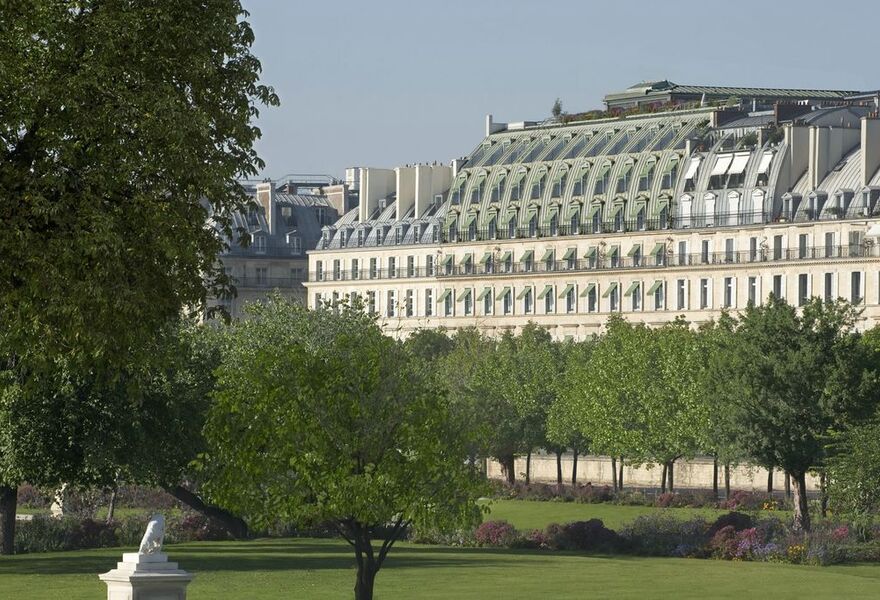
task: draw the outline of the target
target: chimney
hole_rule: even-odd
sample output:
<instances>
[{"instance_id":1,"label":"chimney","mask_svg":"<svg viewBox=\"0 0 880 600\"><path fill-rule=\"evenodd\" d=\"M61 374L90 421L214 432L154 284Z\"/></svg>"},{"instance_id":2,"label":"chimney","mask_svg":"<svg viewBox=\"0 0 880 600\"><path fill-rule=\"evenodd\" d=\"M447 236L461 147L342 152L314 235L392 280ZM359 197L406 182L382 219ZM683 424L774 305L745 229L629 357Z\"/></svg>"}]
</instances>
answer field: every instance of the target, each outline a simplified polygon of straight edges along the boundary
<instances>
[{"instance_id":1,"label":"chimney","mask_svg":"<svg viewBox=\"0 0 880 600\"><path fill-rule=\"evenodd\" d=\"M359 183L359 222L366 222L375 211L378 206L379 199L388 197L394 189L396 184L396 175L394 170L373 168L361 168Z\"/></svg>"},{"instance_id":2,"label":"chimney","mask_svg":"<svg viewBox=\"0 0 880 600\"><path fill-rule=\"evenodd\" d=\"M809 148L808 181L811 189L816 189L821 182L843 157L859 143L859 130L852 128L811 126L809 134Z\"/></svg>"},{"instance_id":3,"label":"chimney","mask_svg":"<svg viewBox=\"0 0 880 600\"><path fill-rule=\"evenodd\" d=\"M270 231L266 233L275 234L274 211L274 207L275 183L270 181L261 183L257 185L257 203L262 206L265 218Z\"/></svg>"},{"instance_id":4,"label":"chimney","mask_svg":"<svg viewBox=\"0 0 880 600\"><path fill-rule=\"evenodd\" d=\"M419 218L424 215L437 195L445 195L451 185L452 177L452 169L445 165L426 165L417 167L415 173L415 217Z\"/></svg>"},{"instance_id":5,"label":"chimney","mask_svg":"<svg viewBox=\"0 0 880 600\"><path fill-rule=\"evenodd\" d=\"M867 186L873 175L880 166L880 118L874 117L863 117L861 120L861 137L860 141L861 147L861 165L862 185Z\"/></svg>"},{"instance_id":6,"label":"chimney","mask_svg":"<svg viewBox=\"0 0 880 600\"><path fill-rule=\"evenodd\" d=\"M416 172L420 167L404 167L395 169L396 204L396 220L402 219L413 205L415 201L416 192L415 185Z\"/></svg>"},{"instance_id":7,"label":"chimney","mask_svg":"<svg viewBox=\"0 0 880 600\"><path fill-rule=\"evenodd\" d=\"M792 189L797 182L808 168L810 152L810 130L806 125L794 123L784 125L785 142L788 148L788 179L785 185L780 187L783 191ZM782 170L779 177L782 178Z\"/></svg>"}]
</instances>

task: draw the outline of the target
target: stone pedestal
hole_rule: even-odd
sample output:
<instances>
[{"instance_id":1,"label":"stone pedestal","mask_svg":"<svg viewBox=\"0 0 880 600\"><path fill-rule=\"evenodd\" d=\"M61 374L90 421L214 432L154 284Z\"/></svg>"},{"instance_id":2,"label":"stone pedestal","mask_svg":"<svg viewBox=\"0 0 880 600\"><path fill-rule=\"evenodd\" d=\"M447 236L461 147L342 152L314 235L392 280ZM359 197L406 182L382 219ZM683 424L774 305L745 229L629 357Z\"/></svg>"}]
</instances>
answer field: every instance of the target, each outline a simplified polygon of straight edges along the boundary
<instances>
[{"instance_id":1,"label":"stone pedestal","mask_svg":"<svg viewBox=\"0 0 880 600\"><path fill-rule=\"evenodd\" d=\"M167 554L161 553L146 555L134 553L124 553L122 562L117 562L117 568L100 575L99 578L106 583L108 591L107 600L186 600L186 587L193 578L192 574L178 568L177 563L167 561Z\"/></svg>"}]
</instances>

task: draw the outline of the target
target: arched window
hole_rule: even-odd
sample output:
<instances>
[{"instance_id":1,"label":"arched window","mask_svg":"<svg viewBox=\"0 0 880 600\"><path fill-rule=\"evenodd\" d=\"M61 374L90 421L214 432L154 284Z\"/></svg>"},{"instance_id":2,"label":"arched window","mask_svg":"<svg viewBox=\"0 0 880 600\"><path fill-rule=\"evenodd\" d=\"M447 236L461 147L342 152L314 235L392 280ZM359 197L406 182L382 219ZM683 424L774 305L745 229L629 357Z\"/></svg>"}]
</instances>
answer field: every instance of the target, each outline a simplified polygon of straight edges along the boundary
<instances>
[{"instance_id":1,"label":"arched window","mask_svg":"<svg viewBox=\"0 0 880 600\"><path fill-rule=\"evenodd\" d=\"M558 235L558 214L554 213L551 217L550 222L550 236L554 236Z\"/></svg>"},{"instance_id":2,"label":"arched window","mask_svg":"<svg viewBox=\"0 0 880 600\"><path fill-rule=\"evenodd\" d=\"M532 214L528 224L528 233L529 237L536 237L537 233L537 214Z\"/></svg>"},{"instance_id":3,"label":"arched window","mask_svg":"<svg viewBox=\"0 0 880 600\"><path fill-rule=\"evenodd\" d=\"M494 216L489 220L488 227L488 235L489 239L497 239L497 232L496 219Z\"/></svg>"}]
</instances>

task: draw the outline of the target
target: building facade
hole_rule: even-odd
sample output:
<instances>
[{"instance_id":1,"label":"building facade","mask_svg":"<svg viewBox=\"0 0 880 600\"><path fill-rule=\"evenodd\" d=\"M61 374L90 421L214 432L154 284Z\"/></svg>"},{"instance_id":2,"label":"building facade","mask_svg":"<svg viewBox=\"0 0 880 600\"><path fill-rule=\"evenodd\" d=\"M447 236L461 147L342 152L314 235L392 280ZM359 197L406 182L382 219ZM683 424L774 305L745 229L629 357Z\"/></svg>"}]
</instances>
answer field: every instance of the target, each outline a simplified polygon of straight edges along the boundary
<instances>
[{"instance_id":1,"label":"building facade","mask_svg":"<svg viewBox=\"0 0 880 600\"><path fill-rule=\"evenodd\" d=\"M599 332L612 313L650 324L661 324L682 315L696 324L764 300L771 292L798 306L812 297L846 299L863 306L862 326L872 326L880 317L880 125L877 94L811 91L801 99L792 89L777 97L752 97L749 103L711 107L683 107L587 121L503 124L487 119L486 137L468 157L451 164L360 170L358 206L322 230L316 249L309 252L308 305L357 297L382 318L388 330L402 336L418 328L476 326L490 334L518 328L533 320L549 329L557 339L583 339Z\"/></svg>"},{"instance_id":2,"label":"building facade","mask_svg":"<svg viewBox=\"0 0 880 600\"><path fill-rule=\"evenodd\" d=\"M245 185L255 202L249 211L233 215L234 238L227 240L228 249L219 257L235 288L235 294L229 297L212 299L210 306L222 306L229 315L235 317L241 316L245 304L264 298L273 291L305 303L306 295L304 284L307 278L308 266L307 249L315 247L320 238L322 227L332 224L356 202L356 192L347 184L326 176L290 175L277 182L268 181Z\"/></svg>"}]
</instances>

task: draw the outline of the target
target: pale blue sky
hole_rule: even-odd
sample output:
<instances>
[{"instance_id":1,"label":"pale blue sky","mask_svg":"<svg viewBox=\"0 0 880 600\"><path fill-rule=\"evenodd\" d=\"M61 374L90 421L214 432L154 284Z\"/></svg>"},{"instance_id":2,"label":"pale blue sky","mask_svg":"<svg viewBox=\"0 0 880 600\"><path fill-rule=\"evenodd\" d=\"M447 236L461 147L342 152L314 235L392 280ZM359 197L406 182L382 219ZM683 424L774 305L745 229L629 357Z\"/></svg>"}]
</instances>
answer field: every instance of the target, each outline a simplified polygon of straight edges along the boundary
<instances>
[{"instance_id":1,"label":"pale blue sky","mask_svg":"<svg viewBox=\"0 0 880 600\"><path fill-rule=\"evenodd\" d=\"M243 0L256 34L255 52L263 64L263 80L281 96L281 107L264 110L259 123L264 135L257 148L266 162L265 176L276 178L288 173L325 173L341 177L346 166L394 167L407 163L448 160L468 153L482 138L485 114L492 113L499 122L546 118L555 98L560 96L567 111L576 112L600 107L603 95L646 79L668 79L677 83L698 84L855 89L879 89L877 26L880 4L875 1L739 1L735 3L691 0L592 2L585 1L394 0L348 1Z\"/></svg>"}]
</instances>

